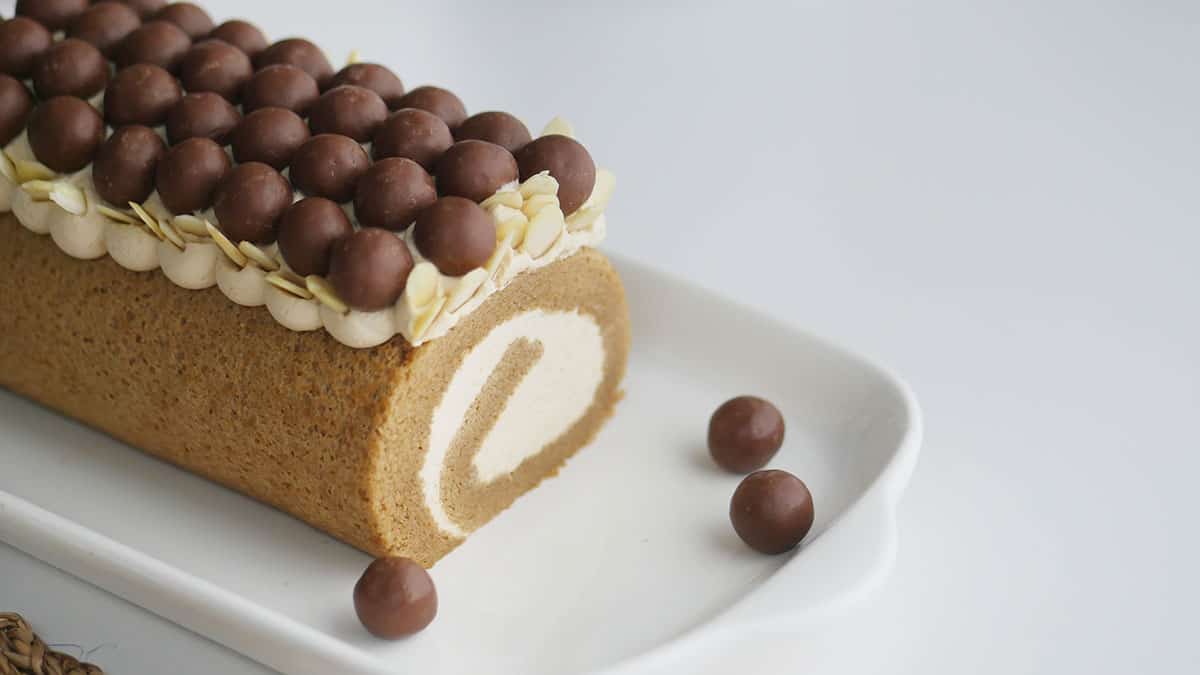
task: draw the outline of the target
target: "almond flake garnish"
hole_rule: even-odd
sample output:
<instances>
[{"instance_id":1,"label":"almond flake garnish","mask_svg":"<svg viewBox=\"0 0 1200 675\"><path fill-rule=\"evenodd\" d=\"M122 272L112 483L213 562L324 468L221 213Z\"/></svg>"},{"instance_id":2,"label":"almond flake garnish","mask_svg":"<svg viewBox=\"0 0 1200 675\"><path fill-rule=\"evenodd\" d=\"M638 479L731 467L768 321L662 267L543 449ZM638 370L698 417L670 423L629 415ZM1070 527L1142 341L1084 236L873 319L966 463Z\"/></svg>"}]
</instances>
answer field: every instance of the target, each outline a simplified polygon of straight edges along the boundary
<instances>
[{"instance_id":1,"label":"almond flake garnish","mask_svg":"<svg viewBox=\"0 0 1200 675\"><path fill-rule=\"evenodd\" d=\"M173 217L172 223L177 230L198 237L208 237L209 235L205 220L190 214L184 214Z\"/></svg>"},{"instance_id":2,"label":"almond flake garnish","mask_svg":"<svg viewBox=\"0 0 1200 675\"><path fill-rule=\"evenodd\" d=\"M486 263L484 268L489 274L489 278L498 283L501 267L506 269L511 260L513 253L513 233L509 233L498 245L492 255Z\"/></svg>"},{"instance_id":3,"label":"almond flake garnish","mask_svg":"<svg viewBox=\"0 0 1200 675\"><path fill-rule=\"evenodd\" d=\"M237 246L240 252L244 254L247 259L268 272L274 271L279 269L279 264L269 256L261 249L249 241L242 241Z\"/></svg>"},{"instance_id":4,"label":"almond flake garnish","mask_svg":"<svg viewBox=\"0 0 1200 675\"><path fill-rule=\"evenodd\" d=\"M431 303L440 292L440 274L435 265L427 260L416 265L410 273L405 286L405 300L411 310L415 311Z\"/></svg>"},{"instance_id":5,"label":"almond flake garnish","mask_svg":"<svg viewBox=\"0 0 1200 675\"><path fill-rule=\"evenodd\" d=\"M8 155L2 150L0 150L0 175L11 183L19 185L21 181L19 180L16 169Z\"/></svg>"},{"instance_id":6,"label":"almond flake garnish","mask_svg":"<svg viewBox=\"0 0 1200 675\"><path fill-rule=\"evenodd\" d=\"M446 312L456 311L472 297L476 291L490 276L489 272L483 268L476 268L461 277L453 292L447 297Z\"/></svg>"},{"instance_id":7,"label":"almond flake garnish","mask_svg":"<svg viewBox=\"0 0 1200 675\"><path fill-rule=\"evenodd\" d=\"M35 201L49 201L51 192L54 188L54 183L46 180L30 180L21 184L21 188Z\"/></svg>"},{"instance_id":8,"label":"almond flake garnish","mask_svg":"<svg viewBox=\"0 0 1200 675\"><path fill-rule=\"evenodd\" d=\"M219 229L210 222L206 220L204 222L207 233L227 257L239 268L243 268L248 264L248 260L238 247L231 242Z\"/></svg>"},{"instance_id":9,"label":"almond flake garnish","mask_svg":"<svg viewBox=\"0 0 1200 675\"><path fill-rule=\"evenodd\" d=\"M422 338L434 320L439 314L446 303L446 296L440 296L421 313L412 320L412 340L418 340Z\"/></svg>"},{"instance_id":10,"label":"almond flake garnish","mask_svg":"<svg viewBox=\"0 0 1200 675\"><path fill-rule=\"evenodd\" d=\"M57 175L55 171L43 164L34 160L24 160L18 159L13 161L15 172L18 178L18 183L24 183L33 180L48 180L53 178Z\"/></svg>"},{"instance_id":11,"label":"almond flake garnish","mask_svg":"<svg viewBox=\"0 0 1200 675\"><path fill-rule=\"evenodd\" d=\"M526 231L524 240L520 248L534 258L538 258L546 253L560 236L565 225L565 220L561 210L556 204L542 209L532 218Z\"/></svg>"},{"instance_id":12,"label":"almond flake garnish","mask_svg":"<svg viewBox=\"0 0 1200 675\"><path fill-rule=\"evenodd\" d=\"M307 290L324 305L337 312L342 315L349 313L349 307L337 294L335 290L327 280L318 275L310 275L304 279Z\"/></svg>"},{"instance_id":13,"label":"almond flake garnish","mask_svg":"<svg viewBox=\"0 0 1200 675\"><path fill-rule=\"evenodd\" d=\"M557 195L559 184L557 180L550 175L548 171L543 171L532 176L528 179L520 184L519 191L523 198L528 199L536 195Z\"/></svg>"},{"instance_id":14,"label":"almond flake garnish","mask_svg":"<svg viewBox=\"0 0 1200 675\"><path fill-rule=\"evenodd\" d=\"M509 238L511 245L519 245L523 239L529 219L522 211L504 206L497 206L492 213L496 226L496 233L498 242Z\"/></svg>"},{"instance_id":15,"label":"almond flake garnish","mask_svg":"<svg viewBox=\"0 0 1200 675\"><path fill-rule=\"evenodd\" d=\"M346 64L351 65L356 64L361 62L361 55L359 49L352 49L347 58Z\"/></svg>"},{"instance_id":16,"label":"almond flake garnish","mask_svg":"<svg viewBox=\"0 0 1200 675\"><path fill-rule=\"evenodd\" d=\"M550 206L557 207L560 205L556 195L538 194L525 201L521 211L532 220L542 210Z\"/></svg>"},{"instance_id":17,"label":"almond flake garnish","mask_svg":"<svg viewBox=\"0 0 1200 675\"><path fill-rule=\"evenodd\" d=\"M163 220L158 223L165 239L181 251L185 250L186 246L186 242L173 225L170 220Z\"/></svg>"},{"instance_id":18,"label":"almond flake garnish","mask_svg":"<svg viewBox=\"0 0 1200 675\"><path fill-rule=\"evenodd\" d=\"M592 193L583 206L566 219L567 225L570 230L576 230L588 227L605 211L615 189L616 178L614 174L606 169L598 169L595 183Z\"/></svg>"},{"instance_id":19,"label":"almond flake garnish","mask_svg":"<svg viewBox=\"0 0 1200 675\"><path fill-rule=\"evenodd\" d=\"M84 215L87 211L88 206L85 192L77 186L64 182L55 182L48 198L65 211L73 215L80 216Z\"/></svg>"},{"instance_id":20,"label":"almond flake garnish","mask_svg":"<svg viewBox=\"0 0 1200 675\"><path fill-rule=\"evenodd\" d=\"M134 212L151 233L161 240L165 240L165 236L162 231L156 218L149 214L142 205L132 201L128 204Z\"/></svg>"},{"instance_id":21,"label":"almond flake garnish","mask_svg":"<svg viewBox=\"0 0 1200 675\"><path fill-rule=\"evenodd\" d=\"M278 269L265 275L266 281L272 285L286 292L299 298L307 300L313 298L313 294L309 292L305 285L305 281L293 273L286 270Z\"/></svg>"},{"instance_id":22,"label":"almond flake garnish","mask_svg":"<svg viewBox=\"0 0 1200 675\"><path fill-rule=\"evenodd\" d=\"M515 190L501 190L486 199L479 205L486 210L490 210L499 204L510 208L517 209L521 208L523 201L521 193Z\"/></svg>"},{"instance_id":23,"label":"almond flake garnish","mask_svg":"<svg viewBox=\"0 0 1200 675\"><path fill-rule=\"evenodd\" d=\"M556 116L548 122L542 131L541 135L543 136L556 134L566 136L571 138L575 138L575 132L573 126L567 121L561 117Z\"/></svg>"},{"instance_id":24,"label":"almond flake garnish","mask_svg":"<svg viewBox=\"0 0 1200 675\"><path fill-rule=\"evenodd\" d=\"M128 213L108 206L100 203L96 208L98 213L113 221L124 224L133 225L141 224L135 218Z\"/></svg>"}]
</instances>

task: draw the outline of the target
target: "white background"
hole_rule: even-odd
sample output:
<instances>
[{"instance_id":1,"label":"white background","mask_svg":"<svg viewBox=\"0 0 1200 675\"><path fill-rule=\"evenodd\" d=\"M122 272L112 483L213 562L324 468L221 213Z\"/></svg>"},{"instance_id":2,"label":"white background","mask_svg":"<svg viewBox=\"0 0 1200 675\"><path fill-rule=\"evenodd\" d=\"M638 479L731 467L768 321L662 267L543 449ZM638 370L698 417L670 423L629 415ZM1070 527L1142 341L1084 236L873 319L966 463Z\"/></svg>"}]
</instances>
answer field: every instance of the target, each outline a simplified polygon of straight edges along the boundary
<instances>
[{"instance_id":1,"label":"white background","mask_svg":"<svg viewBox=\"0 0 1200 675\"><path fill-rule=\"evenodd\" d=\"M664 268L880 359L909 379L926 409L927 443L900 512L900 550L894 573L879 594L818 631L757 636L706 671L860 673L1186 672L1196 668L1200 509L1200 270L1200 5L1192 1L1116 2L730 3L719 8L657 2L572 7L557 2L339 2L320 8L305 3L208 1L217 19L240 15L267 26L272 37L307 34L340 62L352 48L393 67L410 86L432 81L459 92L471 110L509 109L537 129L555 113L568 117L600 163L617 171L620 187L611 209L609 248ZM139 640L150 662L170 657L175 673L257 672L254 666L0 547L0 567L29 575L16 605L57 638L95 646L104 640ZM94 595L89 611L62 611Z\"/></svg>"}]
</instances>

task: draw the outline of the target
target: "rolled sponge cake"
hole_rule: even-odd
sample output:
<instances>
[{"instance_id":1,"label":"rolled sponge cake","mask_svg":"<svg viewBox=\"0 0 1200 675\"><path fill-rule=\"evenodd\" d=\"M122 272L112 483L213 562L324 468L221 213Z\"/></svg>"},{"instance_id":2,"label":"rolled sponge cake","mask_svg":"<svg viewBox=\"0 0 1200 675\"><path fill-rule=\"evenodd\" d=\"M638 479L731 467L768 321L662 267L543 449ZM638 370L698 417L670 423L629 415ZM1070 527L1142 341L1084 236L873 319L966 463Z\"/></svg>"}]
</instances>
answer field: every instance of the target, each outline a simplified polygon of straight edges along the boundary
<instances>
[{"instance_id":1,"label":"rolled sponge cake","mask_svg":"<svg viewBox=\"0 0 1200 675\"><path fill-rule=\"evenodd\" d=\"M51 240L25 230L10 213L0 216L0 283L8 290L0 295L0 385L66 414L160 458L277 507L372 555L405 555L428 567L559 467L596 434L617 404L629 349L628 313L620 280L606 258L592 247L515 278L445 335L414 348L399 336L373 349L348 349L323 331L295 332L277 324L265 311L231 304L217 288L184 291L156 272L130 272L107 258L87 262L65 256Z\"/></svg>"}]
</instances>

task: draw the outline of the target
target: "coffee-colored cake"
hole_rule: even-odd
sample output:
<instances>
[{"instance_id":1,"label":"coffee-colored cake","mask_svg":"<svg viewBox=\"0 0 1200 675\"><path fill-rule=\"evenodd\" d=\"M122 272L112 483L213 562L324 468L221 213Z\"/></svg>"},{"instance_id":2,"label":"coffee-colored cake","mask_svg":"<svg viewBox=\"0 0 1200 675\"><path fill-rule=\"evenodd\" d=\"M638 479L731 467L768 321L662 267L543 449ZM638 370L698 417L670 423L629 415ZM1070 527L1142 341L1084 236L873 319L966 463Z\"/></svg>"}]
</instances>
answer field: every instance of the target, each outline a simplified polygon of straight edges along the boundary
<instances>
[{"instance_id":1,"label":"coffee-colored cake","mask_svg":"<svg viewBox=\"0 0 1200 675\"><path fill-rule=\"evenodd\" d=\"M0 214L0 256L0 316L0 385L50 406L165 460L272 504L373 555L406 555L428 566L542 480L596 434L618 402L629 346L628 316L620 280L596 246L603 238L613 176L596 165L565 122L555 119L537 139L511 114L490 111L471 116L455 94L430 85L406 91L399 78L379 64L353 63L336 73L316 45L297 37L270 44L255 27L239 20L214 26L206 15L164 8L148 18L99 6L67 17L64 3L20 3L24 14L0 26Z\"/></svg>"}]
</instances>

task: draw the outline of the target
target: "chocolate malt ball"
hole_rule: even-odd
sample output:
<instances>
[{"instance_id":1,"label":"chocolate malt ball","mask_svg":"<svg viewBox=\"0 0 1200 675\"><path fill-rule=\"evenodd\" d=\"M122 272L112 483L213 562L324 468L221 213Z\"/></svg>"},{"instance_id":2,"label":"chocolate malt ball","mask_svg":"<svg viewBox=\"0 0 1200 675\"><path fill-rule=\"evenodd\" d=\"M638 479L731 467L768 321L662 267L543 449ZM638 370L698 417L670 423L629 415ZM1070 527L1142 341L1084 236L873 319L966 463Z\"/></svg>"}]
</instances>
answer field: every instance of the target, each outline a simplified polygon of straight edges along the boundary
<instances>
[{"instance_id":1,"label":"chocolate malt ball","mask_svg":"<svg viewBox=\"0 0 1200 675\"><path fill-rule=\"evenodd\" d=\"M67 36L83 40L93 45L107 57L113 56L119 43L141 25L141 19L135 10L128 6L117 2L105 0L92 5L82 14L73 21L67 32Z\"/></svg>"},{"instance_id":2,"label":"chocolate malt ball","mask_svg":"<svg viewBox=\"0 0 1200 675\"><path fill-rule=\"evenodd\" d=\"M180 77L185 89L190 92L214 92L235 103L239 100L243 87L253 75L253 68L249 57L239 49L218 39L207 39L193 45L184 56L180 68Z\"/></svg>"},{"instance_id":3,"label":"chocolate malt ball","mask_svg":"<svg viewBox=\"0 0 1200 675\"><path fill-rule=\"evenodd\" d=\"M201 211L212 205L216 187L231 168L232 162L222 147L212 140L205 138L192 138L172 147L159 162L156 171L156 188L165 206L175 214L183 214Z\"/></svg>"},{"instance_id":4,"label":"chocolate malt ball","mask_svg":"<svg viewBox=\"0 0 1200 675\"><path fill-rule=\"evenodd\" d=\"M49 30L34 20L19 16L0 23L0 72L21 79L26 78L32 70L36 60L53 45L53 37Z\"/></svg>"},{"instance_id":5,"label":"chocolate malt ball","mask_svg":"<svg viewBox=\"0 0 1200 675\"><path fill-rule=\"evenodd\" d=\"M7 74L0 74L0 146L6 145L24 130L34 106L34 100L32 95L22 82Z\"/></svg>"},{"instance_id":6,"label":"chocolate malt ball","mask_svg":"<svg viewBox=\"0 0 1200 675\"><path fill-rule=\"evenodd\" d=\"M290 185L278 171L263 163L250 162L238 165L225 175L217 186L214 197L214 211L222 231L234 242L248 241L258 244L268 244L276 240L276 222L292 202L293 193Z\"/></svg>"},{"instance_id":7,"label":"chocolate malt ball","mask_svg":"<svg viewBox=\"0 0 1200 675\"><path fill-rule=\"evenodd\" d=\"M315 274L325 276L328 272L333 246L343 238L353 233L354 229L345 211L336 203L322 197L307 197L294 203L285 210L279 222L278 233L279 249L288 265L298 274L304 276Z\"/></svg>"},{"instance_id":8,"label":"chocolate malt ball","mask_svg":"<svg viewBox=\"0 0 1200 675\"><path fill-rule=\"evenodd\" d=\"M590 196L595 184L596 172L595 165L588 151L574 139L561 135L554 134L541 137L529 143L516 154L522 181L542 171L548 171L559 183L558 197L563 213L569 215L578 209Z\"/></svg>"},{"instance_id":9,"label":"chocolate malt ball","mask_svg":"<svg viewBox=\"0 0 1200 675\"><path fill-rule=\"evenodd\" d=\"M414 241L421 254L434 263L441 272L449 276L460 276L485 264L492 254L496 245L496 232L494 223L490 215L476 203L466 198L450 196L441 198L418 214L413 234Z\"/></svg>"},{"instance_id":10,"label":"chocolate malt ball","mask_svg":"<svg viewBox=\"0 0 1200 675\"><path fill-rule=\"evenodd\" d=\"M99 112L85 101L74 96L59 96L43 102L35 108L30 117L27 129L29 142L36 158L51 169L63 173L79 171L90 163L104 138L104 122Z\"/></svg>"},{"instance_id":11,"label":"chocolate malt ball","mask_svg":"<svg viewBox=\"0 0 1200 675\"><path fill-rule=\"evenodd\" d=\"M153 127L161 124L166 120L168 113L183 97L183 92L177 80L161 67L145 63L132 65L119 71L106 91L103 104L105 119L113 127L135 124Z\"/></svg>"},{"instance_id":12,"label":"chocolate malt ball","mask_svg":"<svg viewBox=\"0 0 1200 675\"><path fill-rule=\"evenodd\" d=\"M785 426L783 417L777 408L766 400L752 396L739 396L724 402L712 415L709 422L707 439L710 453L716 463L727 470L736 473L746 473L762 468L772 459L781 446L784 438Z\"/></svg>"},{"instance_id":13,"label":"chocolate malt ball","mask_svg":"<svg viewBox=\"0 0 1200 675\"><path fill-rule=\"evenodd\" d=\"M333 133L347 136L361 143L370 141L375 132L388 116L388 109L380 96L369 89L353 85L343 85L330 89L322 94L311 108L309 116L309 125L313 134Z\"/></svg>"},{"instance_id":14,"label":"chocolate malt ball","mask_svg":"<svg viewBox=\"0 0 1200 675\"><path fill-rule=\"evenodd\" d=\"M363 226L402 231L412 224L420 212L437 200L437 193L433 179L421 166L412 160L401 158L388 158L374 163L357 182L354 204L356 217Z\"/></svg>"},{"instance_id":15,"label":"chocolate malt ball","mask_svg":"<svg viewBox=\"0 0 1200 675\"><path fill-rule=\"evenodd\" d=\"M791 473L779 470L755 471L743 479L732 496L730 507L730 520L737 534L751 548L766 554L780 554L792 549L800 543L810 530L814 520L814 507L812 497L806 485Z\"/></svg>"},{"instance_id":16,"label":"chocolate malt ball","mask_svg":"<svg viewBox=\"0 0 1200 675\"><path fill-rule=\"evenodd\" d=\"M172 73L177 72L184 56L191 45L191 39L176 25L166 21L156 20L145 23L122 40L115 50L115 63L120 69L138 63L148 63L159 66Z\"/></svg>"},{"instance_id":17,"label":"chocolate malt ball","mask_svg":"<svg viewBox=\"0 0 1200 675\"><path fill-rule=\"evenodd\" d=\"M206 11L194 4L185 2L176 2L165 6L155 13L154 19L168 21L178 26L193 40L199 40L208 35L214 28L214 22Z\"/></svg>"},{"instance_id":18,"label":"chocolate malt ball","mask_svg":"<svg viewBox=\"0 0 1200 675\"><path fill-rule=\"evenodd\" d=\"M486 141L500 146L512 153L516 153L531 141L531 136L526 126L517 118L509 113L497 111L490 111L476 114L466 119L454 132L455 141L472 139Z\"/></svg>"},{"instance_id":19,"label":"chocolate malt ball","mask_svg":"<svg viewBox=\"0 0 1200 675\"><path fill-rule=\"evenodd\" d=\"M130 202L143 203L155 189L155 175L158 163L167 152L166 144L154 130L145 126L131 125L119 128L102 144L93 162L93 179L96 190L100 197L111 204L123 206Z\"/></svg>"},{"instance_id":20,"label":"chocolate malt ball","mask_svg":"<svg viewBox=\"0 0 1200 675\"><path fill-rule=\"evenodd\" d=\"M166 0L117 0L122 4L127 5L135 11L143 21L148 20L166 4Z\"/></svg>"},{"instance_id":21,"label":"chocolate malt ball","mask_svg":"<svg viewBox=\"0 0 1200 675\"><path fill-rule=\"evenodd\" d=\"M427 111L414 108L405 108L395 112L384 122L376 132L372 143L372 154L376 160L392 157L408 158L418 163L427 171L433 171L437 161L454 143L450 129L441 118Z\"/></svg>"},{"instance_id":22,"label":"chocolate malt ball","mask_svg":"<svg viewBox=\"0 0 1200 675\"><path fill-rule=\"evenodd\" d=\"M18 0L15 9L16 15L27 17L38 22L50 31L64 30L79 16L87 9L90 0Z\"/></svg>"},{"instance_id":23,"label":"chocolate malt ball","mask_svg":"<svg viewBox=\"0 0 1200 675\"><path fill-rule=\"evenodd\" d=\"M298 149L310 139L310 131L302 119L294 112L281 108L264 108L248 113L230 135L235 159L240 162L258 161L267 164L279 171L290 165Z\"/></svg>"},{"instance_id":24,"label":"chocolate malt ball","mask_svg":"<svg viewBox=\"0 0 1200 675\"><path fill-rule=\"evenodd\" d=\"M379 558L370 565L356 584L353 595L355 610L363 626L376 637L387 639L396 639L419 632L429 625L436 616L438 601L435 587L428 574L420 565L409 559L400 557Z\"/></svg>"},{"instance_id":25,"label":"chocolate malt ball","mask_svg":"<svg viewBox=\"0 0 1200 675\"><path fill-rule=\"evenodd\" d=\"M241 120L241 113L227 100L218 94L210 92L186 94L169 110L166 120L166 129L168 141L172 146L190 138L209 138L222 145L228 144L231 133Z\"/></svg>"},{"instance_id":26,"label":"chocolate malt ball","mask_svg":"<svg viewBox=\"0 0 1200 675\"><path fill-rule=\"evenodd\" d=\"M64 95L87 99L103 91L109 79L109 65L102 53L94 46L87 42L74 38L66 38L52 46L37 59L31 73L35 91L41 100Z\"/></svg>"},{"instance_id":27,"label":"chocolate malt ball","mask_svg":"<svg viewBox=\"0 0 1200 675\"><path fill-rule=\"evenodd\" d=\"M456 143L438 159L435 172L439 194L464 197L478 203L494 194L500 187L518 179L518 165L512 154L504 148L489 142L476 140L464 140Z\"/></svg>"},{"instance_id":28,"label":"chocolate malt ball","mask_svg":"<svg viewBox=\"0 0 1200 675\"><path fill-rule=\"evenodd\" d=\"M343 204L353 199L357 182L366 171L370 162L366 153L359 144L349 137L333 134L321 134L313 137L299 147L292 159L290 167L290 176L294 185L307 195L324 197Z\"/></svg>"},{"instance_id":29,"label":"chocolate malt ball","mask_svg":"<svg viewBox=\"0 0 1200 675\"><path fill-rule=\"evenodd\" d=\"M289 38L274 43L261 52L255 62L256 67L260 69L272 64L287 64L297 66L309 74L320 86L324 86L332 77L334 73L333 69L323 52L314 43L302 38Z\"/></svg>"},{"instance_id":30,"label":"chocolate malt ball","mask_svg":"<svg viewBox=\"0 0 1200 675\"><path fill-rule=\"evenodd\" d=\"M266 49L268 42L262 31L255 25L243 20L234 19L225 22L214 28L208 37L218 39L237 47L252 59Z\"/></svg>"},{"instance_id":31,"label":"chocolate malt ball","mask_svg":"<svg viewBox=\"0 0 1200 675\"><path fill-rule=\"evenodd\" d=\"M391 232L375 228L363 228L341 239L333 246L328 279L338 294L349 306L362 311L375 311L391 307L403 293L413 262L407 246L400 238Z\"/></svg>"},{"instance_id":32,"label":"chocolate malt ball","mask_svg":"<svg viewBox=\"0 0 1200 675\"><path fill-rule=\"evenodd\" d=\"M345 67L334 76L329 84L330 88L345 85L356 85L372 90L381 97L390 110L397 110L400 106L400 101L405 92L404 87L399 77L389 69L379 64L371 63L353 63Z\"/></svg>"},{"instance_id":33,"label":"chocolate malt ball","mask_svg":"<svg viewBox=\"0 0 1200 675\"><path fill-rule=\"evenodd\" d=\"M296 66L288 64L276 64L263 67L254 74L244 87L242 102L245 113L268 107L277 107L289 109L302 116L306 115L320 95L317 83L308 73Z\"/></svg>"},{"instance_id":34,"label":"chocolate malt ball","mask_svg":"<svg viewBox=\"0 0 1200 675\"><path fill-rule=\"evenodd\" d=\"M468 117L464 104L454 93L442 88L428 85L413 89L396 101L396 108L417 108L433 113L443 120L452 131Z\"/></svg>"}]
</instances>

